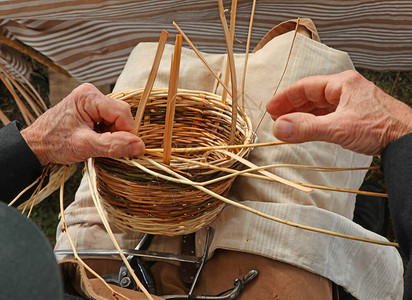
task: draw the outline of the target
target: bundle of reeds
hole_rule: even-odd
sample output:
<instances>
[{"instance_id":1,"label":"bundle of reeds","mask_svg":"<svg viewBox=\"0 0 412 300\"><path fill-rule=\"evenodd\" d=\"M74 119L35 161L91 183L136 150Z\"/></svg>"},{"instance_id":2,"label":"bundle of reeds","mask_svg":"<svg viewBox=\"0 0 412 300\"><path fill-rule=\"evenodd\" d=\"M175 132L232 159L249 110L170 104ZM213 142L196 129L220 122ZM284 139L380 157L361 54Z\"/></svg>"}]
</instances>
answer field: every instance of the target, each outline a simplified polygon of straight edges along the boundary
<instances>
[{"instance_id":1,"label":"bundle of reeds","mask_svg":"<svg viewBox=\"0 0 412 300\"><path fill-rule=\"evenodd\" d=\"M163 170L147 161L138 158L117 160L106 158L98 158L95 162L97 188L109 216L118 227L156 234L176 235L194 232L213 221L224 206L223 202L183 182L173 182L167 179L169 175ZM231 131L232 109L230 100L222 103L221 96L201 91L177 90L172 141L173 148L213 147L227 145ZM163 155L148 150L145 156L182 175L191 181L200 184L222 176L225 172L208 168L191 162L206 162L211 165L235 169L241 168L238 160L217 151L178 153L171 158L169 163L163 163ZM168 88L154 88L146 105L139 135L149 149L164 147L164 133L166 129L166 111L168 95ZM237 128L234 141L235 145L250 144L252 137L251 122L245 113L240 112L237 117ZM144 89L113 93L110 97L120 98L130 104L133 113L138 108ZM214 182L207 185L208 189L220 195L226 195L233 181L234 177ZM234 151L238 156L246 158L250 148L243 148ZM155 173L151 173L138 167L136 163ZM164 179L156 176L157 173L164 175Z\"/></svg>"},{"instance_id":2,"label":"bundle of reeds","mask_svg":"<svg viewBox=\"0 0 412 300\"><path fill-rule=\"evenodd\" d=\"M0 80L5 86L11 94L21 114L23 119L27 126L31 125L35 120L38 117L49 108L40 95L28 80L16 69L5 60L0 57ZM41 177L37 179L34 183L23 191L26 191L37 183L43 183L46 176L50 176L46 185L39 184L28 200L20 205L18 209L25 211L27 207L30 208L29 215L34 205L38 204L45 199L60 187L64 165L52 164L46 168ZM77 164L71 164L66 173L65 179L67 179L74 174L77 168ZM0 121L6 126L10 121L8 117L0 110ZM16 201L21 196L22 192L12 201L10 205Z\"/></svg>"}]
</instances>

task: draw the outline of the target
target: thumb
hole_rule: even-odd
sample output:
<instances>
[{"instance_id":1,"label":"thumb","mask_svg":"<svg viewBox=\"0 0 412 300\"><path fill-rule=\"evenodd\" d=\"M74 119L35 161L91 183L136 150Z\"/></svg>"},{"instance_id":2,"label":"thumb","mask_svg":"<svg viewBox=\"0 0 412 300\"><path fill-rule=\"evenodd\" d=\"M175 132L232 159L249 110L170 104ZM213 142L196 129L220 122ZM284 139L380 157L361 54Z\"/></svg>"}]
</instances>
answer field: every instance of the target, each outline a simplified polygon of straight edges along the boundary
<instances>
[{"instance_id":1,"label":"thumb","mask_svg":"<svg viewBox=\"0 0 412 300\"><path fill-rule=\"evenodd\" d=\"M275 122L274 127L274 133L275 137L286 142L297 143L312 141L320 141L335 142L331 130L331 126L334 122L334 113L324 116L317 116L307 113L291 113L278 118Z\"/></svg>"},{"instance_id":2,"label":"thumb","mask_svg":"<svg viewBox=\"0 0 412 300\"><path fill-rule=\"evenodd\" d=\"M143 154L145 150L145 146L143 142L140 138L133 134L128 132L121 131L111 132L107 132L100 134L93 131L89 131L88 134L83 138L87 139L88 149L84 149L86 157L106 157L115 158L137 156Z\"/></svg>"}]
</instances>

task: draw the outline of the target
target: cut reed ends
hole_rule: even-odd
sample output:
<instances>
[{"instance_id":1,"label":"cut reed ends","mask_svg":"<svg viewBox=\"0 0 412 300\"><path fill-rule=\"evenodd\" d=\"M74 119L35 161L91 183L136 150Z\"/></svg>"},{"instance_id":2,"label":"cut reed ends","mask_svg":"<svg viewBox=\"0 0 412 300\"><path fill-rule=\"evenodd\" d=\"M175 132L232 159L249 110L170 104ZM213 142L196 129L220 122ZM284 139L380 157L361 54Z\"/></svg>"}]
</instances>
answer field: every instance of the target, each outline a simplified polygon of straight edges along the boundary
<instances>
[{"instance_id":1,"label":"cut reed ends","mask_svg":"<svg viewBox=\"0 0 412 300\"><path fill-rule=\"evenodd\" d=\"M212 222L223 208L224 203L186 183L175 182L152 175L150 171L170 176L163 170L143 159L118 160L98 157L95 162L97 189L107 212L111 219L119 228L130 229L154 234L179 235L194 232ZM175 114L174 118L172 144L174 148L228 145L230 135L232 118L232 110L230 101L223 105L220 96L206 92L179 89L176 94ZM164 142L165 120L168 94L167 88L153 88L145 109L139 135L148 148L161 148ZM167 167L194 182L201 182L221 176L226 173L172 158ZM238 169L242 166L237 160L216 151L192 152L175 154L191 161L201 162L233 169ZM250 144L253 134L250 120L244 112L238 112L234 145ZM121 99L130 104L133 113L137 108L143 93L143 89L112 93L109 97ZM211 184L206 187L217 194L227 195L234 178L227 179ZM236 155L246 158L251 148L243 148L233 150ZM158 163L163 163L161 155L148 153L145 155ZM136 165L143 165L145 170L139 169Z\"/></svg>"}]
</instances>

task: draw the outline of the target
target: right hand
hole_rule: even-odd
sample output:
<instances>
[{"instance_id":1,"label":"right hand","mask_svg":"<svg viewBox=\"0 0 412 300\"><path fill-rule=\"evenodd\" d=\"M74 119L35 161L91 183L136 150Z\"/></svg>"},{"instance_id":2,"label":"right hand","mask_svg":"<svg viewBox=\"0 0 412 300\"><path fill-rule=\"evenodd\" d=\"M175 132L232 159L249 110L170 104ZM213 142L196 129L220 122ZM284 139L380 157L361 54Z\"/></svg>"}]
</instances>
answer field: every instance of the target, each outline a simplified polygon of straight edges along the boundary
<instances>
[{"instance_id":1,"label":"right hand","mask_svg":"<svg viewBox=\"0 0 412 300\"><path fill-rule=\"evenodd\" d=\"M275 121L274 128L274 134L278 139L292 143L298 143L310 141L325 141L338 144L347 149L360 153L371 155L379 154L390 142L412 131L412 108L388 95L355 71L347 71L339 74L314 76L302 79L274 96L268 103L266 109Z\"/></svg>"},{"instance_id":2,"label":"right hand","mask_svg":"<svg viewBox=\"0 0 412 300\"><path fill-rule=\"evenodd\" d=\"M129 156L137 156L143 154L145 150L145 145L139 137L129 132L132 128L133 122L130 106L125 102L107 97L90 84L82 84L71 92L66 98L40 116L33 124L22 131L22 135L43 166L48 163L55 163L66 164L83 161L90 157L109 157L113 158ZM96 129L96 124L100 124L98 133Z\"/></svg>"}]
</instances>

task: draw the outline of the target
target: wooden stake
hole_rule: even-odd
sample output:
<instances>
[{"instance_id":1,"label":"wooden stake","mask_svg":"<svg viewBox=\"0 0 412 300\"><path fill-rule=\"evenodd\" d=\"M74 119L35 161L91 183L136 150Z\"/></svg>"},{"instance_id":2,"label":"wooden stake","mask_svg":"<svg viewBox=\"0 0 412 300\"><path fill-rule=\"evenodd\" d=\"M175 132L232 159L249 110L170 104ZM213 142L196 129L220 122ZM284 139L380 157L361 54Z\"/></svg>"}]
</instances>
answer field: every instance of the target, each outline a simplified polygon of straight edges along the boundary
<instances>
[{"instance_id":1,"label":"wooden stake","mask_svg":"<svg viewBox=\"0 0 412 300\"><path fill-rule=\"evenodd\" d=\"M138 109L136 113L132 131L131 132L137 135L139 132L141 123L146 105L154 84L155 79L157 74L161 59L163 53L167 38L169 32L162 30L159 41L154 60L147 82L145 87L144 92L140 101Z\"/></svg>"},{"instance_id":2,"label":"wooden stake","mask_svg":"<svg viewBox=\"0 0 412 300\"><path fill-rule=\"evenodd\" d=\"M222 86L224 90L226 90L228 94L232 97L232 95L228 88L219 77L211 68L205 59L195 46L190 40L187 36L177 24L173 20L173 24L174 26L183 37L195 53L204 64L211 73Z\"/></svg>"},{"instance_id":3,"label":"wooden stake","mask_svg":"<svg viewBox=\"0 0 412 300\"><path fill-rule=\"evenodd\" d=\"M400 75L400 71L398 71L398 72L392 86L390 90L389 95L393 95L392 94L395 88Z\"/></svg>"},{"instance_id":4,"label":"wooden stake","mask_svg":"<svg viewBox=\"0 0 412 300\"><path fill-rule=\"evenodd\" d=\"M167 106L165 125L164 142L163 162L166 164L170 164L171 149L173 132L173 126L175 110L176 98L178 81L179 77L179 72L181 53L182 39L182 35L178 34L176 37L174 52L172 59L169 84Z\"/></svg>"},{"instance_id":5,"label":"wooden stake","mask_svg":"<svg viewBox=\"0 0 412 300\"><path fill-rule=\"evenodd\" d=\"M172 156L174 159L196 165L203 166L208 168L230 173L237 175L246 174L246 177L252 174L247 174L256 171L265 169L278 168L288 168L319 172L337 172L348 171L365 170L369 170L378 169L375 167L362 167L344 168L326 167L310 166L306 165L286 164L274 164L262 166L250 167L249 169L241 170L237 170L225 167L215 165L198 161L192 160L178 156ZM365 193L369 195L384 196L388 194L369 192ZM340 188L335 188L339 191L343 191L347 192L356 190L352 190ZM302 185L310 185L315 187L319 187L317 185L307 184L299 182L295 183ZM259 176L254 178L264 179L261 175L257 175ZM273 179L269 178L268 181L273 181ZM202 185L208 185L203 182ZM361 193L364 191L356 191ZM120 159L123 163L125 161Z\"/></svg>"},{"instance_id":6,"label":"wooden stake","mask_svg":"<svg viewBox=\"0 0 412 300\"><path fill-rule=\"evenodd\" d=\"M20 209L22 206L22 213L24 213L29 204L30 205L30 209L28 213L27 218L29 218L33 207L36 202L38 198L43 185L44 181L47 176L50 166L50 164L47 164L45 168L43 169L42 174L40 177L40 181L39 183L32 194L31 194L30 198L20 205L19 205L18 209Z\"/></svg>"},{"instance_id":7,"label":"wooden stake","mask_svg":"<svg viewBox=\"0 0 412 300\"><path fill-rule=\"evenodd\" d=\"M226 19L224 12L224 9L222 0L218 0L219 9L220 17L224 31L226 44L228 53L228 59L230 67L230 73L232 88L232 96L231 94L232 102L232 119L231 130L229 140L229 145L233 145L236 131L237 115L237 89L236 72L234 60L233 50L233 46L231 41Z\"/></svg>"},{"instance_id":8,"label":"wooden stake","mask_svg":"<svg viewBox=\"0 0 412 300\"><path fill-rule=\"evenodd\" d=\"M338 192L343 192L356 194L365 195L376 197L382 197L387 198L389 194L383 193L371 192L365 191L348 189L344 188L331 187L318 185L313 184L303 183L295 182L304 186L313 188L318 189L333 191Z\"/></svg>"}]
</instances>

